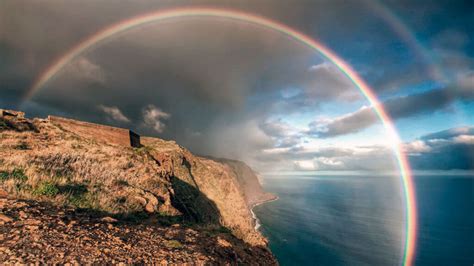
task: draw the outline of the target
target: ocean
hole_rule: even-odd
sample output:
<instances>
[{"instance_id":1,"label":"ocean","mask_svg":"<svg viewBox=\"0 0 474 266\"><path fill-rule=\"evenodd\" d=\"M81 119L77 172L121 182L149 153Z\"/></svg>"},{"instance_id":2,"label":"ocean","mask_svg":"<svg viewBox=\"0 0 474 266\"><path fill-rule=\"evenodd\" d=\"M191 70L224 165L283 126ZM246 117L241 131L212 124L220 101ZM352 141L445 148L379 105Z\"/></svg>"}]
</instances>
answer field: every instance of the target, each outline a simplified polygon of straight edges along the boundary
<instances>
[{"instance_id":1,"label":"ocean","mask_svg":"<svg viewBox=\"0 0 474 266\"><path fill-rule=\"evenodd\" d=\"M400 265L405 231L404 203L398 176L369 176L357 175L335 176L307 176L301 175L283 176L263 176L264 189L277 195L280 199L254 207L254 211L261 225L259 229L269 240L270 247L281 265ZM417 247L415 258L415 265L474 265L474 176L415 176L418 217Z\"/></svg>"}]
</instances>

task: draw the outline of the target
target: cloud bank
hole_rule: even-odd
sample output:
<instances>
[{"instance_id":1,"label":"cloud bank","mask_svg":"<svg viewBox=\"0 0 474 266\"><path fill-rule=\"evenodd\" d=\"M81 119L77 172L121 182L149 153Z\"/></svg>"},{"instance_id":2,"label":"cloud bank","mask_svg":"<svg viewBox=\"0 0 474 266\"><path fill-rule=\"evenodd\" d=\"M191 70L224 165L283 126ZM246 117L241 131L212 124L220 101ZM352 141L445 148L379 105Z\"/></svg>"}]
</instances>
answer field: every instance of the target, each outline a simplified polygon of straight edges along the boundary
<instances>
[{"instance_id":1,"label":"cloud bank","mask_svg":"<svg viewBox=\"0 0 474 266\"><path fill-rule=\"evenodd\" d=\"M474 170L474 127L469 127L460 127L442 131L423 136L419 140L405 144L405 149L409 156L413 168L431 170L431 169L446 170L460 169L461 170Z\"/></svg>"},{"instance_id":2,"label":"cloud bank","mask_svg":"<svg viewBox=\"0 0 474 266\"><path fill-rule=\"evenodd\" d=\"M451 86L441 89L430 90L405 96L394 97L384 101L382 104L392 119L401 119L436 112L448 107L453 103L457 101L463 101L468 102L474 100L474 74L470 73L459 78L456 83ZM374 112L373 108L365 106L355 112L331 119L323 121L315 121L310 124L310 134L323 138L331 137L358 132L375 124L380 121Z\"/></svg>"}]
</instances>

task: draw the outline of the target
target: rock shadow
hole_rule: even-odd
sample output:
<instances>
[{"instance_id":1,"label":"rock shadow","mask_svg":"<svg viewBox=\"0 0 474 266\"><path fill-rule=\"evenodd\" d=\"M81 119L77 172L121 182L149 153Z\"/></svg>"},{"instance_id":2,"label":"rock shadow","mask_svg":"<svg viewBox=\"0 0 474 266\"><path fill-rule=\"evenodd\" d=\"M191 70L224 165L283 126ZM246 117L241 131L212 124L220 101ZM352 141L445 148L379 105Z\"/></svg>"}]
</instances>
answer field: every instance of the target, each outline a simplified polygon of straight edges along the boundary
<instances>
[{"instance_id":1,"label":"rock shadow","mask_svg":"<svg viewBox=\"0 0 474 266\"><path fill-rule=\"evenodd\" d=\"M204 195L199 189L178 178L173 175L170 179L174 194L172 194L171 201L172 205L182 213L183 217L186 221L201 224L219 224L221 217L220 213L215 203Z\"/></svg>"}]
</instances>

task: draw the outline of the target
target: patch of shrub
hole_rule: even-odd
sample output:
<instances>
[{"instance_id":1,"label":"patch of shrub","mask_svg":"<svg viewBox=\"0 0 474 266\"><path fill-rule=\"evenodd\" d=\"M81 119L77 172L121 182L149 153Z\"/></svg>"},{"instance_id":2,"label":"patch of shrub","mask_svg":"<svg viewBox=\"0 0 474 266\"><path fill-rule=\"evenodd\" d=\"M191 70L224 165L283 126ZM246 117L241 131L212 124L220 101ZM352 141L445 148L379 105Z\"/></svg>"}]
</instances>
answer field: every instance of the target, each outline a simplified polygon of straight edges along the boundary
<instances>
[{"instance_id":1,"label":"patch of shrub","mask_svg":"<svg viewBox=\"0 0 474 266\"><path fill-rule=\"evenodd\" d=\"M72 147L74 149L80 149L84 148L84 146L80 144L72 144L71 148Z\"/></svg>"},{"instance_id":2,"label":"patch of shrub","mask_svg":"<svg viewBox=\"0 0 474 266\"><path fill-rule=\"evenodd\" d=\"M96 209L100 207L97 204L97 195L94 194L90 192L80 195L73 195L68 198L70 203L74 206L78 208L91 209Z\"/></svg>"},{"instance_id":3,"label":"patch of shrub","mask_svg":"<svg viewBox=\"0 0 474 266\"><path fill-rule=\"evenodd\" d=\"M35 195L45 196L52 197L56 196L60 191L56 184L50 181L44 181L40 183L39 182L38 186L33 189L32 193Z\"/></svg>"},{"instance_id":4,"label":"patch of shrub","mask_svg":"<svg viewBox=\"0 0 474 266\"><path fill-rule=\"evenodd\" d=\"M133 149L138 155L143 156L149 154L153 149L150 147L146 146L142 146L138 148L133 148Z\"/></svg>"},{"instance_id":5,"label":"patch of shrub","mask_svg":"<svg viewBox=\"0 0 474 266\"><path fill-rule=\"evenodd\" d=\"M70 195L68 198L69 203L74 206L78 208L83 208L92 209L94 205L88 192L87 194L77 195Z\"/></svg>"},{"instance_id":6,"label":"patch of shrub","mask_svg":"<svg viewBox=\"0 0 474 266\"><path fill-rule=\"evenodd\" d=\"M52 176L64 177L68 177L72 176L74 172L73 163L78 160L78 158L68 154L64 154L57 153L53 154L35 156L29 160L29 163L33 164L40 170Z\"/></svg>"},{"instance_id":7,"label":"patch of shrub","mask_svg":"<svg viewBox=\"0 0 474 266\"><path fill-rule=\"evenodd\" d=\"M82 184L72 183L73 184L58 185L57 187L59 191L59 193L67 196L67 199L70 204L76 207L81 208L92 208L93 206L91 194L90 194L86 185Z\"/></svg>"},{"instance_id":8,"label":"patch of shrub","mask_svg":"<svg viewBox=\"0 0 474 266\"><path fill-rule=\"evenodd\" d=\"M25 174L23 169L17 168L14 169L14 170L10 172L6 171L0 171L0 181L5 181L11 179L18 180L16 181L24 182L28 180L28 178Z\"/></svg>"},{"instance_id":9,"label":"patch of shrub","mask_svg":"<svg viewBox=\"0 0 474 266\"><path fill-rule=\"evenodd\" d=\"M129 185L128 181L127 181L123 179L115 179L113 182L114 185L119 186L129 186Z\"/></svg>"},{"instance_id":10,"label":"patch of shrub","mask_svg":"<svg viewBox=\"0 0 474 266\"><path fill-rule=\"evenodd\" d=\"M10 173L6 171L0 171L0 181L5 181L9 179Z\"/></svg>"},{"instance_id":11,"label":"patch of shrub","mask_svg":"<svg viewBox=\"0 0 474 266\"><path fill-rule=\"evenodd\" d=\"M27 143L25 142L21 142L17 144L14 148L18 150L26 150L30 149Z\"/></svg>"},{"instance_id":12,"label":"patch of shrub","mask_svg":"<svg viewBox=\"0 0 474 266\"><path fill-rule=\"evenodd\" d=\"M75 196L79 196L84 194L88 192L88 190L86 186L82 184L79 184L73 183L71 184L59 185L57 186L61 194L67 194Z\"/></svg>"},{"instance_id":13,"label":"patch of shrub","mask_svg":"<svg viewBox=\"0 0 474 266\"><path fill-rule=\"evenodd\" d=\"M19 181L23 182L28 180L28 178L25 174L23 169L15 168L10 174L11 178L12 178Z\"/></svg>"},{"instance_id":14,"label":"patch of shrub","mask_svg":"<svg viewBox=\"0 0 474 266\"><path fill-rule=\"evenodd\" d=\"M123 197L119 197L115 199L116 203L119 204L123 205L124 204L127 202L127 198L122 196Z\"/></svg>"},{"instance_id":15,"label":"patch of shrub","mask_svg":"<svg viewBox=\"0 0 474 266\"><path fill-rule=\"evenodd\" d=\"M8 129L9 127L4 120L0 120L0 129Z\"/></svg>"},{"instance_id":16,"label":"patch of shrub","mask_svg":"<svg viewBox=\"0 0 474 266\"><path fill-rule=\"evenodd\" d=\"M132 161L128 161L128 162L122 165L121 167L123 170L127 170L134 167L134 163Z\"/></svg>"},{"instance_id":17,"label":"patch of shrub","mask_svg":"<svg viewBox=\"0 0 474 266\"><path fill-rule=\"evenodd\" d=\"M16 190L19 191L30 191L32 190L32 186L24 183L17 183L15 186Z\"/></svg>"}]
</instances>

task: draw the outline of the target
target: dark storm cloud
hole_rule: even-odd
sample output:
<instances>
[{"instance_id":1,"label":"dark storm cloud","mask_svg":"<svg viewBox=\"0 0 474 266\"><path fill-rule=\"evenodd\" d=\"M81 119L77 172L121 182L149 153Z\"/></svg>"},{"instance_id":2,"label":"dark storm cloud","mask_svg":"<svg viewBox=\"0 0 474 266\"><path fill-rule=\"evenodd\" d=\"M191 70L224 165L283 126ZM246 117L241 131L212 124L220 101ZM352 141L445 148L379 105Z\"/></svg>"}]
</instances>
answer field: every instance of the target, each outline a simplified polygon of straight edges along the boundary
<instances>
[{"instance_id":1,"label":"dark storm cloud","mask_svg":"<svg viewBox=\"0 0 474 266\"><path fill-rule=\"evenodd\" d=\"M447 107L455 101L470 101L474 100L474 75L470 73L460 79L457 84L447 88L430 90L424 92L412 94L407 96L402 96L388 99L382 103L390 118L395 119L407 118L413 116L435 112ZM310 124L310 129L308 134L324 138L348 134L358 132L377 123L379 119L372 108L368 107L363 107L357 111L337 118L326 121L315 121Z\"/></svg>"},{"instance_id":2,"label":"dark storm cloud","mask_svg":"<svg viewBox=\"0 0 474 266\"><path fill-rule=\"evenodd\" d=\"M2 78L2 90L9 88L21 95L46 66L81 40L107 26L127 18L159 9L188 6L208 6L248 11L289 23L290 25L303 30L311 29L311 25L321 25L315 21L320 18L329 16L323 10L329 5L325 3L303 3L299 5L295 5L286 1L261 1L250 3L246 1L236 1L224 3L220 1L147 1L143 0L114 2L89 0L78 2L68 2L52 0L37 2L18 0L2 1L2 7L0 11L0 52L2 59L0 66ZM215 38L232 38L232 33L224 36L213 35L214 30L211 26L208 30L209 35ZM181 37L175 40L177 49L192 45L183 41L180 45ZM231 54L239 52L239 46L234 46L226 50L231 53L229 60L236 57ZM278 39L270 38L268 42L268 49L273 50L272 45L278 45ZM345 12L345 4L341 8L337 5L331 9L335 11ZM310 14L314 21L308 24L305 14ZM186 34L193 34L192 27ZM255 61L261 57L256 53ZM247 28L242 23L241 28Z\"/></svg>"},{"instance_id":3,"label":"dark storm cloud","mask_svg":"<svg viewBox=\"0 0 474 266\"><path fill-rule=\"evenodd\" d=\"M91 121L135 128L145 135L156 135L168 139L173 139L197 153L242 158L260 148L292 146L300 142L299 136L289 136L284 139L275 139L263 132L260 126L269 114L296 112L317 107L321 102L338 101L354 101L359 94L337 68L325 62L313 51L283 35L256 26L224 20L187 18L180 20L148 25L113 38L72 61L28 103L24 105L30 116L56 114ZM136 3L122 2L111 9L101 2L65 5L55 1L29 4L19 1L7 3L8 10L16 10L24 16L6 14L1 18L8 22L2 26L1 42L17 51L7 53L13 56L12 62L21 62L6 66L13 72L22 73L22 86L13 86L17 99L41 69L80 40L107 25L146 11L170 6L170 2L159 4L146 1ZM289 9L283 1L279 4L261 2L251 8L264 9L263 15L279 16ZM143 108L152 104L161 113L170 115L151 118ZM291 5L295 12L304 13L304 9ZM296 90L297 94L284 94L282 90ZM67 21L67 25L58 24L57 21ZM9 99L7 108L15 102ZM1 95L5 92L2 81ZM45 32L45 28L55 29ZM49 46L50 39L55 41ZM236 143L235 147L227 143Z\"/></svg>"},{"instance_id":4,"label":"dark storm cloud","mask_svg":"<svg viewBox=\"0 0 474 266\"><path fill-rule=\"evenodd\" d=\"M419 138L421 139L406 144L405 149L409 156L412 167L416 169L429 170L453 170L457 169L464 170L474 170L474 127L460 127L433 133Z\"/></svg>"},{"instance_id":5,"label":"dark storm cloud","mask_svg":"<svg viewBox=\"0 0 474 266\"><path fill-rule=\"evenodd\" d=\"M68 65L31 100L22 106L32 117L53 114L91 121L135 128L143 134L172 139L198 153L242 159L254 156L271 156L260 151L275 148L292 148L292 153L282 157L288 160L290 155L308 160L310 152L301 152L305 134L288 128L274 128L266 122L276 122L269 118L316 109L322 104L360 101L360 96L348 79L333 65L326 62L316 53L280 34L251 25L224 20L188 18L141 27L115 37L83 54ZM88 0L67 2L56 0L39 1L5 0L0 5L0 107L17 108L20 98L46 67L76 44L104 27L137 15L165 8L197 5L228 8L247 11L277 20L318 39L345 58L366 78L375 83L388 77L398 80L403 79L393 74L400 72L420 73L416 65L393 63L401 51L408 48L397 42L396 47L391 47L393 33L387 34L385 28L372 25L380 25L359 1L264 1L123 1L117 2ZM326 159L338 152L352 153L352 151L328 151L312 155L321 157L319 165L342 167L340 163ZM447 34L443 39L450 39L462 46L462 37ZM444 45L439 47L444 53L454 55ZM372 121L362 115L368 126ZM376 86L377 91L385 90ZM352 163L342 162L348 166Z\"/></svg>"}]
</instances>

